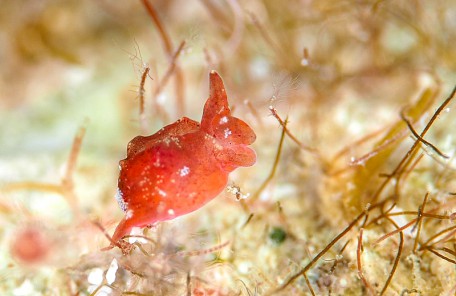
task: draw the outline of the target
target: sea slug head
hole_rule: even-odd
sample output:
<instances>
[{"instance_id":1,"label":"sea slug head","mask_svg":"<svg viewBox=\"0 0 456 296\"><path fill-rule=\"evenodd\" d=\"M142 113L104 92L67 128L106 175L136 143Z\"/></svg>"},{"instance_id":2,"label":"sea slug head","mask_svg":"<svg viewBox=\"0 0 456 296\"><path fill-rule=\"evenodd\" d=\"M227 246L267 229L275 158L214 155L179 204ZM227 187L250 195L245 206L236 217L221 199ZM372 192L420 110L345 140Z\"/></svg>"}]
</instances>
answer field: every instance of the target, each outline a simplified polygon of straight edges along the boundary
<instances>
[{"instance_id":1,"label":"sea slug head","mask_svg":"<svg viewBox=\"0 0 456 296\"><path fill-rule=\"evenodd\" d=\"M231 115L231 111L228 105L227 94L222 80L217 72L211 70L210 77L210 95L204 107L203 115L201 123L201 130L215 138L217 143L223 148L216 150L216 157L225 170L231 171L240 166L252 166L256 161L256 155L252 148L246 147L255 141L256 137L255 133L249 125L242 120Z\"/></svg>"}]
</instances>

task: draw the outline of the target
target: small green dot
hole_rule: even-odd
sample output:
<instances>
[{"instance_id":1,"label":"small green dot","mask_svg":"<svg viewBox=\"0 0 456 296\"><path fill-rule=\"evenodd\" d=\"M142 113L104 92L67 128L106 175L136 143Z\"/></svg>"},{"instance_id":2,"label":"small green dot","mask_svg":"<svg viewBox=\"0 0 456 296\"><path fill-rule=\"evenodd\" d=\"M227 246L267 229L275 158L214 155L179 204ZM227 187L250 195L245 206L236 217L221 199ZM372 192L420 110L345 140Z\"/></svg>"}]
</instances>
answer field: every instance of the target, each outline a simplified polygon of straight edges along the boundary
<instances>
[{"instance_id":1,"label":"small green dot","mask_svg":"<svg viewBox=\"0 0 456 296\"><path fill-rule=\"evenodd\" d=\"M286 232L281 228L279 227L273 227L269 235L269 237L274 244L279 245L282 243L283 243L287 236Z\"/></svg>"}]
</instances>

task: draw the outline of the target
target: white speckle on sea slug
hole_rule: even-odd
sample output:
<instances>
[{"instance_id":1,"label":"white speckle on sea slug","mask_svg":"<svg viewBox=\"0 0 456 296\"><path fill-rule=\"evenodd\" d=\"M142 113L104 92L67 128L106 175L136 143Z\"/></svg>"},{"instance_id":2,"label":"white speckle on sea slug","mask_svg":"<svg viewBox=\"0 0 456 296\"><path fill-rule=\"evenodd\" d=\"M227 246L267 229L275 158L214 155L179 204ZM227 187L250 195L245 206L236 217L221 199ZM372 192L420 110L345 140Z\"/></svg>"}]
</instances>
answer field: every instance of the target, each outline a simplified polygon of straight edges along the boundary
<instances>
[{"instance_id":1,"label":"white speckle on sea slug","mask_svg":"<svg viewBox=\"0 0 456 296\"><path fill-rule=\"evenodd\" d=\"M179 173L181 177L188 175L190 172L190 168L186 166L185 166L179 170Z\"/></svg>"},{"instance_id":2,"label":"white speckle on sea slug","mask_svg":"<svg viewBox=\"0 0 456 296\"><path fill-rule=\"evenodd\" d=\"M227 128L224 130L224 137L225 139L229 137L228 136L232 134L231 130Z\"/></svg>"}]
</instances>

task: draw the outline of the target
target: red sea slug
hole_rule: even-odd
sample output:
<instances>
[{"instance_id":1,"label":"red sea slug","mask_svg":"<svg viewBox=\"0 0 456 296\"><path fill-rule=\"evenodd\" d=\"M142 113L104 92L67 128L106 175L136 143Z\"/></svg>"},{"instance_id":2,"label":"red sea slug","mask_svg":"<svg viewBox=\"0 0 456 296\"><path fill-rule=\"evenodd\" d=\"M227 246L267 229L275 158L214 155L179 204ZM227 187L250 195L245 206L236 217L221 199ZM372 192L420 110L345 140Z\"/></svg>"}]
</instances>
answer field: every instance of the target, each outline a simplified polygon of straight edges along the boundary
<instances>
[{"instance_id":1,"label":"red sea slug","mask_svg":"<svg viewBox=\"0 0 456 296\"><path fill-rule=\"evenodd\" d=\"M160 221L169 220L194 211L200 208L221 193L227 184L229 173L238 167L252 166L256 161L256 154L248 145L252 144L256 138L254 131L242 120L232 116L228 105L227 96L222 79L214 70L210 72L210 94L205 104L201 124L186 117L182 118L171 124L166 126L151 136L137 136L128 145L126 158L120 161L120 173L116 198L125 215L118 225L112 238L113 243L117 243L123 237L131 232L132 227L146 227Z\"/></svg>"}]
</instances>

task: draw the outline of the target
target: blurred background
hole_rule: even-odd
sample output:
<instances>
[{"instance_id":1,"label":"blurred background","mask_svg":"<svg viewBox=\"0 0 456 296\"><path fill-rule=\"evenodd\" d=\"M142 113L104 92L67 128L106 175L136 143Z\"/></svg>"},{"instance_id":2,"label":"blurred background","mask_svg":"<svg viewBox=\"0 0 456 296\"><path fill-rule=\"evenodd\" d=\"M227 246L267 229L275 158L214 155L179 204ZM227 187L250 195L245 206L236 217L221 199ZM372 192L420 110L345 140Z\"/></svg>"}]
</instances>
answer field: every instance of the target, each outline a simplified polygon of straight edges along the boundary
<instances>
[{"instance_id":1,"label":"blurred background","mask_svg":"<svg viewBox=\"0 0 456 296\"><path fill-rule=\"evenodd\" d=\"M418 109L410 118L419 132L456 83L456 1L311 1L228 0L172 1L53 0L25 1L1 0L0 19L0 289L3 295L123 295L262 295L275 288L317 254L372 201L370 193L382 182L378 175L394 168L413 142L410 132L400 118L400 110ZM208 92L208 73L214 68L223 77L234 114L250 124L258 135L254 146L259 159L254 167L240 169L230 175L230 189L199 211L145 231L154 243L142 241L144 248L124 257L119 250L99 251L109 244L100 227L111 233L123 215L115 200L119 160L125 157L127 143L138 134L149 135L184 115L199 121ZM358 279L356 267L356 233L347 238L347 253L337 268L331 269L340 246L325 256L307 276L316 294L357 295L381 290L396 252L397 240L389 247L372 247L365 258L365 274L373 289ZM404 252L386 295L418 293L422 295L450 295L456 288L454 263L423 252ZM453 161L435 161L428 149L416 169L418 173L403 189L403 199L395 198L401 210L417 211L427 191L442 215L450 215L456 207L454 197L443 197L440 192L455 192ZM454 147L454 110L449 107L426 138L452 158ZM376 159L378 166L354 165L354 160L379 153L375 148L394 138L393 152ZM312 295L303 276L278 293ZM287 136L281 146L279 162L274 166L283 127L270 112L273 106L297 141ZM365 239L371 242L392 229L366 230ZM441 225L434 221L422 235L430 237ZM141 77L144 84L144 116L140 116ZM254 199L239 202L233 192L238 190ZM443 226L452 227L455 222L447 217ZM400 226L414 218L401 216ZM355 194L349 188L363 183ZM415 244L411 237L405 244Z\"/></svg>"}]
</instances>

